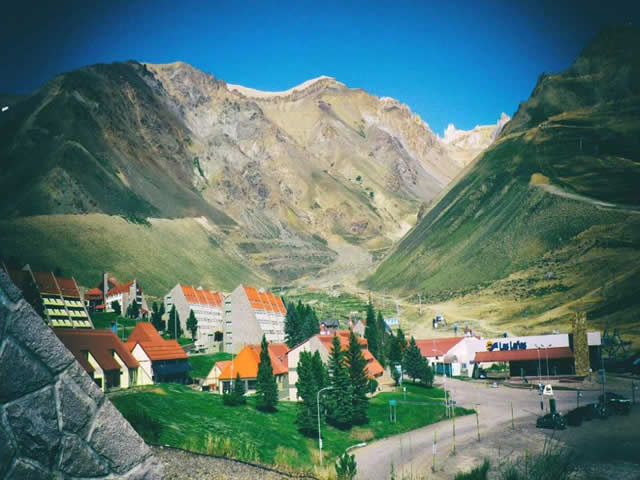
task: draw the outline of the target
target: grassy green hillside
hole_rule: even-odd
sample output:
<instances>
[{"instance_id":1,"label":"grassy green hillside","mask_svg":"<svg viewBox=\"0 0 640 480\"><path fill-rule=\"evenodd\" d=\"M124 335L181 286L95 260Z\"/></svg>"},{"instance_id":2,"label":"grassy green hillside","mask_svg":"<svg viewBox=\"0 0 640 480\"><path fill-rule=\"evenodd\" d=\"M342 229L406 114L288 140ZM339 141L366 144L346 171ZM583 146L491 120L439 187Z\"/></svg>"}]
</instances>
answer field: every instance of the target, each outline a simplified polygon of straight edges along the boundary
<instances>
[{"instance_id":1,"label":"grassy green hillside","mask_svg":"<svg viewBox=\"0 0 640 480\"><path fill-rule=\"evenodd\" d=\"M430 209L415 228L407 234L366 283L376 289L390 288L405 296L425 292L429 303L447 304L456 309L466 305L463 316L483 319L497 329L505 325L518 329L527 314L534 328L545 330L567 325L572 310L587 310L592 321L599 326L620 326L631 335L640 336L635 318L640 312L640 303L634 294L640 274L640 134L639 29L628 26L603 32L567 72L541 77L529 101L522 104L496 144L483 154L459 181Z\"/></svg>"},{"instance_id":2,"label":"grassy green hillside","mask_svg":"<svg viewBox=\"0 0 640 480\"><path fill-rule=\"evenodd\" d=\"M179 281L229 291L242 282L261 284L265 282L265 278L257 276L235 251L211 225L195 219L150 219L148 224L133 223L119 217L96 214L84 215L58 215L29 217L10 220L0 220L0 255L28 260L35 268L50 269L61 268L65 274L73 275L80 285L93 286L99 282L103 270L107 269L122 280L137 278L146 292L156 296L162 296Z\"/></svg>"}]
</instances>

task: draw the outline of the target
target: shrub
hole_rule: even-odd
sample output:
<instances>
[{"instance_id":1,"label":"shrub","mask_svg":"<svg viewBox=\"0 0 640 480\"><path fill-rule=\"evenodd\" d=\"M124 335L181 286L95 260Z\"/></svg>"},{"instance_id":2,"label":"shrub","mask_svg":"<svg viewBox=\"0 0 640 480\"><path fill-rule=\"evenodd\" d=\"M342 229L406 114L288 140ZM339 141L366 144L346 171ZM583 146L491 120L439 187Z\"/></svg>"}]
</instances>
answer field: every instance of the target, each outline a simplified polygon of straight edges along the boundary
<instances>
[{"instance_id":1,"label":"shrub","mask_svg":"<svg viewBox=\"0 0 640 480\"><path fill-rule=\"evenodd\" d=\"M350 480L354 478L356 474L357 468L355 459L355 455L350 455L345 451L338 459L335 465L337 480Z\"/></svg>"},{"instance_id":2,"label":"shrub","mask_svg":"<svg viewBox=\"0 0 640 480\"><path fill-rule=\"evenodd\" d=\"M471 471L467 472L460 472L455 475L455 480L487 480L488 476L488 472L490 467L490 463L488 459L485 459L481 465L474 467Z\"/></svg>"}]
</instances>

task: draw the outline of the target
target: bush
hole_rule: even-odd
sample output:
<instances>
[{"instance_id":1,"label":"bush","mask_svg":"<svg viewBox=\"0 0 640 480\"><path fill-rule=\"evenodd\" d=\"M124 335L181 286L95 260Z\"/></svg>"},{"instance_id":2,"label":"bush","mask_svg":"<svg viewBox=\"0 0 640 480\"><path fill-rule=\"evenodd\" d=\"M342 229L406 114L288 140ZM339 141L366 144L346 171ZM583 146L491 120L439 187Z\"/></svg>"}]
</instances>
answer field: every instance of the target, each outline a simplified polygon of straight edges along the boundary
<instances>
[{"instance_id":1,"label":"bush","mask_svg":"<svg viewBox=\"0 0 640 480\"><path fill-rule=\"evenodd\" d=\"M335 465L337 480L350 480L354 478L356 474L357 468L355 459L355 455L350 455L345 451L338 459Z\"/></svg>"},{"instance_id":2,"label":"bush","mask_svg":"<svg viewBox=\"0 0 640 480\"><path fill-rule=\"evenodd\" d=\"M460 472L455 475L455 480L487 480L488 476L488 472L490 467L490 463L488 459L485 459L483 463L479 466L475 467L469 472Z\"/></svg>"},{"instance_id":3,"label":"bush","mask_svg":"<svg viewBox=\"0 0 640 480\"><path fill-rule=\"evenodd\" d=\"M135 410L128 412L123 412L124 416L138 434L148 442L157 442L162 431L162 424L156 419L147 414L145 410L141 409L142 410Z\"/></svg>"},{"instance_id":4,"label":"bush","mask_svg":"<svg viewBox=\"0 0 640 480\"><path fill-rule=\"evenodd\" d=\"M502 469L502 480L567 480L572 477L576 469L574 463L574 459L568 451L559 448L546 441L542 453L530 458L527 456L506 463Z\"/></svg>"}]
</instances>

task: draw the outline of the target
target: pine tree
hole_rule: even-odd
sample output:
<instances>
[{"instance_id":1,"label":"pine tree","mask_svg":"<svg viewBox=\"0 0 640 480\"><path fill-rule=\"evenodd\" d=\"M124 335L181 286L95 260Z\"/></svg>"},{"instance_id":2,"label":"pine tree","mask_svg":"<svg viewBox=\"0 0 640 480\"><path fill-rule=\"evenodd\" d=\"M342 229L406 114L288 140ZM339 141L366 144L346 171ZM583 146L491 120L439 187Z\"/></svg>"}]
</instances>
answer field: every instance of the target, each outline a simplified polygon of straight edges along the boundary
<instances>
[{"instance_id":1,"label":"pine tree","mask_svg":"<svg viewBox=\"0 0 640 480\"><path fill-rule=\"evenodd\" d=\"M193 310L190 310L189 316L187 320L186 326L187 328L191 333L192 340L196 341L195 340L198 326L198 322Z\"/></svg>"},{"instance_id":2,"label":"pine tree","mask_svg":"<svg viewBox=\"0 0 640 480\"><path fill-rule=\"evenodd\" d=\"M351 330L348 349L345 356L345 360L348 367L352 390L352 424L357 425L361 425L367 423L367 413L368 399L367 395L368 389L367 363L363 355L362 350L355 333Z\"/></svg>"},{"instance_id":3,"label":"pine tree","mask_svg":"<svg viewBox=\"0 0 640 480\"><path fill-rule=\"evenodd\" d=\"M365 333L364 335L368 342L368 348L372 355L377 359L379 358L379 334L377 326L375 311L370 298L369 302L366 308L366 318Z\"/></svg>"},{"instance_id":4,"label":"pine tree","mask_svg":"<svg viewBox=\"0 0 640 480\"><path fill-rule=\"evenodd\" d=\"M389 336L387 332L386 323L383 316L381 311L378 311L376 322L377 323L376 327L378 331L378 351L379 357L376 357L383 367L386 366L386 359L388 358L389 350Z\"/></svg>"},{"instance_id":5,"label":"pine tree","mask_svg":"<svg viewBox=\"0 0 640 480\"><path fill-rule=\"evenodd\" d=\"M286 313L284 329L285 335L285 342L290 348L301 343L301 327L298 312L293 302L290 302L287 307L287 313Z\"/></svg>"},{"instance_id":6,"label":"pine tree","mask_svg":"<svg viewBox=\"0 0 640 480\"><path fill-rule=\"evenodd\" d=\"M399 338L395 335L392 335L390 340L389 353L388 357L390 366L393 369L395 365L400 364L402 360L402 355Z\"/></svg>"},{"instance_id":7,"label":"pine tree","mask_svg":"<svg viewBox=\"0 0 640 480\"><path fill-rule=\"evenodd\" d=\"M352 397L353 393L349 374L345 363L344 354L341 349L340 342L335 334L332 343L332 348L329 359L329 368L330 384L332 389L328 391L327 408L327 422L338 428L345 429L350 427L353 414Z\"/></svg>"},{"instance_id":8,"label":"pine tree","mask_svg":"<svg viewBox=\"0 0 640 480\"><path fill-rule=\"evenodd\" d=\"M113 311L117 313L117 315L121 315L122 312L121 307L121 306L118 300L115 300L111 302L111 307Z\"/></svg>"},{"instance_id":9,"label":"pine tree","mask_svg":"<svg viewBox=\"0 0 640 480\"><path fill-rule=\"evenodd\" d=\"M429 388L433 386L434 373L433 370L429 364L428 360L422 356L422 361L420 367L420 382L425 386Z\"/></svg>"},{"instance_id":10,"label":"pine tree","mask_svg":"<svg viewBox=\"0 0 640 480\"><path fill-rule=\"evenodd\" d=\"M234 384L233 389L234 401L237 405L246 403L245 391L245 382L241 378L238 371Z\"/></svg>"},{"instance_id":11,"label":"pine tree","mask_svg":"<svg viewBox=\"0 0 640 480\"><path fill-rule=\"evenodd\" d=\"M296 383L297 393L302 400L297 405L297 409L296 422L298 430L303 434L309 436L313 436L317 435L317 393L319 389L314 373L313 357L310 352L301 352L297 367L298 379Z\"/></svg>"},{"instance_id":12,"label":"pine tree","mask_svg":"<svg viewBox=\"0 0 640 480\"><path fill-rule=\"evenodd\" d=\"M153 302L152 306L151 321L155 329L159 331L164 331L165 327L165 323L162 318L162 316L164 313L164 305L159 306L156 302Z\"/></svg>"},{"instance_id":13,"label":"pine tree","mask_svg":"<svg viewBox=\"0 0 640 480\"><path fill-rule=\"evenodd\" d=\"M416 379L420 378L422 367L423 358L419 349L413 337L411 337L408 348L405 352L403 365L405 373L412 379L415 384Z\"/></svg>"},{"instance_id":14,"label":"pine tree","mask_svg":"<svg viewBox=\"0 0 640 480\"><path fill-rule=\"evenodd\" d=\"M400 358L402 359L406 350L407 346L407 342L404 333L401 328L398 328L396 332L396 337L398 344L400 348L401 355Z\"/></svg>"},{"instance_id":15,"label":"pine tree","mask_svg":"<svg viewBox=\"0 0 640 480\"><path fill-rule=\"evenodd\" d=\"M137 319L140 315L140 308L136 300L134 299L131 303L130 305L131 309L131 318Z\"/></svg>"},{"instance_id":16,"label":"pine tree","mask_svg":"<svg viewBox=\"0 0 640 480\"><path fill-rule=\"evenodd\" d=\"M329 385L330 381L328 372L326 367L320 355L319 351L316 350L313 355L312 360L312 367L313 377L315 382L319 389L323 388Z\"/></svg>"},{"instance_id":17,"label":"pine tree","mask_svg":"<svg viewBox=\"0 0 640 480\"><path fill-rule=\"evenodd\" d=\"M167 328L167 332L170 338L176 339L181 337L182 333L182 329L180 323L179 315L174 304L169 313Z\"/></svg>"},{"instance_id":18,"label":"pine tree","mask_svg":"<svg viewBox=\"0 0 640 480\"><path fill-rule=\"evenodd\" d=\"M263 335L260 356L260 362L258 366L257 383L257 387L256 392L257 396L256 405L258 409L265 411L275 411L278 400L278 393L276 381L274 376L268 349L268 345L266 340L266 336Z\"/></svg>"}]
</instances>

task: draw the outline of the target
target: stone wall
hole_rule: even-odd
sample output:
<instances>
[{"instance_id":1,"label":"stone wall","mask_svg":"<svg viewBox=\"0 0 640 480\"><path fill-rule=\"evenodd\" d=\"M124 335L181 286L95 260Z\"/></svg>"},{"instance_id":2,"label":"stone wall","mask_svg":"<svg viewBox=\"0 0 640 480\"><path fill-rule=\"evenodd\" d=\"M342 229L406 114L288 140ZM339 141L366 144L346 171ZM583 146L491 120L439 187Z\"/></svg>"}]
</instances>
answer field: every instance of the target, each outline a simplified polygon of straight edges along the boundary
<instances>
[{"instance_id":1,"label":"stone wall","mask_svg":"<svg viewBox=\"0 0 640 480\"><path fill-rule=\"evenodd\" d=\"M150 449L104 395L51 330L23 298L19 290L13 285L4 271L0 268L0 479L82 479L95 478L118 479L160 479L164 477L162 465L152 456Z\"/></svg>"}]
</instances>

